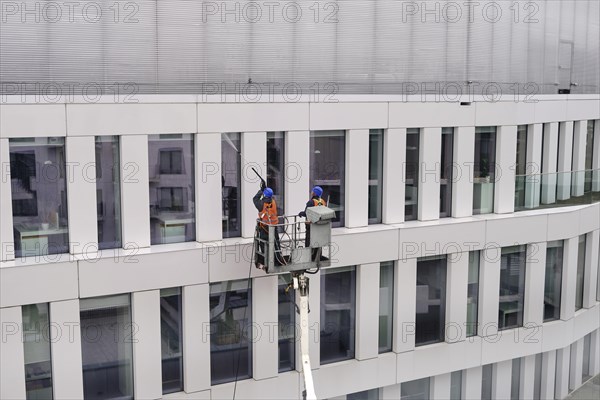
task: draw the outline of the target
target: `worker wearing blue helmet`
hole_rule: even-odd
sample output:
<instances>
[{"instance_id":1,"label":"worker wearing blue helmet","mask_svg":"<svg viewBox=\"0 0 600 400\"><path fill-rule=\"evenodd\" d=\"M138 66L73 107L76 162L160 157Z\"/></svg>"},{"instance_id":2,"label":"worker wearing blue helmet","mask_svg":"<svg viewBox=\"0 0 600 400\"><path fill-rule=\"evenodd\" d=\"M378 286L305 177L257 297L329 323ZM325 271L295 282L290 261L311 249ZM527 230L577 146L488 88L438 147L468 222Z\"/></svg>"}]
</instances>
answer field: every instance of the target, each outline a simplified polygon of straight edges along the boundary
<instances>
[{"instance_id":1,"label":"worker wearing blue helmet","mask_svg":"<svg viewBox=\"0 0 600 400\"><path fill-rule=\"evenodd\" d=\"M322 197L323 193L323 189L319 186L314 186L311 191L311 196L310 200L306 203L305 210L300 212L298 216L306 218L306 210L311 207L322 206L327 206L326 201ZM306 220L306 231L305 246L308 247L310 246L310 222Z\"/></svg>"},{"instance_id":2,"label":"worker wearing blue helmet","mask_svg":"<svg viewBox=\"0 0 600 400\"><path fill-rule=\"evenodd\" d=\"M274 193L272 189L266 186L266 183L261 183L261 189L257 192L253 198L253 202L258 211L257 236L264 241L268 241L268 225L278 225L277 205L274 197ZM264 258L262 255L258 255L255 266L260 269L264 269ZM276 246L276 251L279 247L279 237L277 233L275 240ZM259 246L262 252L264 247L261 242Z\"/></svg>"}]
</instances>

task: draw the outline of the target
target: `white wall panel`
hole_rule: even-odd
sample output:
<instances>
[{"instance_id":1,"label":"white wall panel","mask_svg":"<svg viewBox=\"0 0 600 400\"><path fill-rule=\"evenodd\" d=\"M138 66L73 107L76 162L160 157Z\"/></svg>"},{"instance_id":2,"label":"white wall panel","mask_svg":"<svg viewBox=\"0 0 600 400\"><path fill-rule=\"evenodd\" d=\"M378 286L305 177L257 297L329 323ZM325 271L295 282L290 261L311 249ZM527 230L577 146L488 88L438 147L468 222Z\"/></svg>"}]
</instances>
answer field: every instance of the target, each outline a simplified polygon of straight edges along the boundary
<instances>
[{"instance_id":1,"label":"white wall panel","mask_svg":"<svg viewBox=\"0 0 600 400\"><path fill-rule=\"evenodd\" d=\"M413 350L415 346L416 308L416 288L417 258L398 260L395 266L394 281L394 316L393 321L394 325L393 332L394 337L393 344L393 352L400 353Z\"/></svg>"},{"instance_id":2,"label":"white wall panel","mask_svg":"<svg viewBox=\"0 0 600 400\"><path fill-rule=\"evenodd\" d=\"M266 176L266 163L267 159L266 150L266 132L243 132L241 136L241 225L242 237L249 238L254 237L258 215L258 211L254 205L252 199L260 188L260 180L252 170L253 167L264 179Z\"/></svg>"},{"instance_id":3,"label":"white wall panel","mask_svg":"<svg viewBox=\"0 0 600 400\"><path fill-rule=\"evenodd\" d=\"M310 178L310 135L309 131L289 131L285 133L285 148L286 178L284 183L285 191L285 213L289 215L296 215L305 208L306 203L310 198L310 190L309 186Z\"/></svg>"},{"instance_id":4,"label":"white wall panel","mask_svg":"<svg viewBox=\"0 0 600 400\"><path fill-rule=\"evenodd\" d=\"M466 126L455 129L453 152L453 161L455 165L455 177L453 177L452 194L452 217L462 217L471 216L473 212L473 185L474 171L473 166L474 158L475 136L475 128L472 126Z\"/></svg>"},{"instance_id":5,"label":"white wall panel","mask_svg":"<svg viewBox=\"0 0 600 400\"><path fill-rule=\"evenodd\" d=\"M419 137L419 172L418 195L419 202L418 213L418 220L423 221L439 219L440 207L440 185L441 163L441 128L423 128Z\"/></svg>"},{"instance_id":6,"label":"white wall panel","mask_svg":"<svg viewBox=\"0 0 600 400\"><path fill-rule=\"evenodd\" d=\"M474 126L476 106L472 104L467 106L461 106L459 102L416 102L391 102L389 106L389 128L432 127L453 127Z\"/></svg>"},{"instance_id":7,"label":"white wall panel","mask_svg":"<svg viewBox=\"0 0 600 400\"><path fill-rule=\"evenodd\" d=\"M463 371L463 383L462 385L464 393L463 396L464 399L475 399L481 397L482 383L482 369L481 365L476 367L470 368Z\"/></svg>"},{"instance_id":8,"label":"white wall panel","mask_svg":"<svg viewBox=\"0 0 600 400\"><path fill-rule=\"evenodd\" d=\"M569 392L569 376L570 354L570 346L566 346L565 348L557 349L556 352L556 362L555 395L554 399L560 400L565 398Z\"/></svg>"},{"instance_id":9,"label":"white wall panel","mask_svg":"<svg viewBox=\"0 0 600 400\"><path fill-rule=\"evenodd\" d=\"M524 306L523 322L524 326L539 326L543 323L544 315L544 296L545 278L546 256L546 242L540 242L527 245L527 252L525 274L525 283Z\"/></svg>"},{"instance_id":10,"label":"white wall panel","mask_svg":"<svg viewBox=\"0 0 600 400\"><path fill-rule=\"evenodd\" d=\"M222 193L222 177L223 175L221 159L221 133L207 133L195 135L195 181L196 235L196 241L201 242L222 239L222 201L215 201L215 193ZM210 207L206 206L211 203Z\"/></svg>"},{"instance_id":11,"label":"white wall panel","mask_svg":"<svg viewBox=\"0 0 600 400\"><path fill-rule=\"evenodd\" d=\"M554 399L555 387L556 365L557 367L556 358L556 351L553 350L543 353L542 364L542 375L541 382L540 399Z\"/></svg>"},{"instance_id":12,"label":"white wall panel","mask_svg":"<svg viewBox=\"0 0 600 400\"><path fill-rule=\"evenodd\" d=\"M406 128L390 129L385 131L384 138L383 188L382 193L383 198L382 215L382 222L386 224L400 223L404 221L405 213L405 187L404 166L406 159Z\"/></svg>"},{"instance_id":13,"label":"white wall panel","mask_svg":"<svg viewBox=\"0 0 600 400\"><path fill-rule=\"evenodd\" d=\"M560 318L563 320L568 320L574 316L575 306L576 284L577 265L578 245L579 237L574 237L568 239L563 242L563 267L561 293L561 307Z\"/></svg>"},{"instance_id":14,"label":"white wall panel","mask_svg":"<svg viewBox=\"0 0 600 400\"><path fill-rule=\"evenodd\" d=\"M184 286L182 290L183 339L183 364L184 390L188 393L196 392L210 388L211 377L210 376L210 335L209 296L209 284Z\"/></svg>"},{"instance_id":15,"label":"white wall panel","mask_svg":"<svg viewBox=\"0 0 600 400\"><path fill-rule=\"evenodd\" d=\"M542 166L543 124L534 124L528 125L527 136L526 174L534 175L526 181L525 194L525 208L535 208L539 206L540 202L540 195L542 179L540 175Z\"/></svg>"},{"instance_id":16,"label":"white wall panel","mask_svg":"<svg viewBox=\"0 0 600 400\"><path fill-rule=\"evenodd\" d=\"M492 399L510 399L511 395L511 388L512 366L512 360L508 360L493 364L492 381Z\"/></svg>"},{"instance_id":17,"label":"white wall panel","mask_svg":"<svg viewBox=\"0 0 600 400\"><path fill-rule=\"evenodd\" d=\"M480 264L480 274L479 278L480 284L479 288L480 294L478 309L478 336L491 336L496 335L498 328L499 287L500 283L500 272L501 250L499 247L488 247L481 252L482 256Z\"/></svg>"},{"instance_id":18,"label":"white wall panel","mask_svg":"<svg viewBox=\"0 0 600 400\"><path fill-rule=\"evenodd\" d=\"M258 332L260 336L252 338L252 349L253 353L252 360L253 365L252 374L253 378L257 380L272 378L277 376L279 363L278 338L279 329L275 328L278 318L278 275L276 275L254 278L252 284L252 323L259 328L256 332Z\"/></svg>"},{"instance_id":19,"label":"white wall panel","mask_svg":"<svg viewBox=\"0 0 600 400\"><path fill-rule=\"evenodd\" d=\"M373 263L371 264L362 264L357 266L356 301L356 347L355 358L359 360L364 360L377 357L379 352L379 301L380 263Z\"/></svg>"},{"instance_id":20,"label":"white wall panel","mask_svg":"<svg viewBox=\"0 0 600 400\"><path fill-rule=\"evenodd\" d=\"M451 388L451 373L445 373L447 374L437 375L431 378L430 391L430 398L437 400L451 400L451 394L450 392Z\"/></svg>"},{"instance_id":21,"label":"white wall panel","mask_svg":"<svg viewBox=\"0 0 600 400\"><path fill-rule=\"evenodd\" d=\"M496 142L496 156L494 198L494 212L498 214L510 213L514 212L515 174L516 144L517 146L517 126L513 125L505 125L497 127Z\"/></svg>"},{"instance_id":22,"label":"white wall panel","mask_svg":"<svg viewBox=\"0 0 600 400\"><path fill-rule=\"evenodd\" d=\"M388 103L349 103L339 102L337 103L310 103L310 130L326 130L349 129L367 129L388 128Z\"/></svg>"},{"instance_id":23,"label":"white wall panel","mask_svg":"<svg viewBox=\"0 0 600 400\"><path fill-rule=\"evenodd\" d=\"M162 397L162 371L161 366L162 362L161 349L162 345L161 330L161 323L160 290L132 292L132 323L135 330L133 344L133 375L134 393L136 399L157 399Z\"/></svg>"},{"instance_id":24,"label":"white wall panel","mask_svg":"<svg viewBox=\"0 0 600 400\"><path fill-rule=\"evenodd\" d=\"M581 386L582 380L583 354L583 343L584 339L582 338L573 343L570 347L570 358L569 381L569 390L574 390Z\"/></svg>"},{"instance_id":25,"label":"white wall panel","mask_svg":"<svg viewBox=\"0 0 600 400\"><path fill-rule=\"evenodd\" d=\"M2 339L0 342L0 398L20 400L26 398L25 383L24 354L24 350L22 338L22 311L20 306L16 307L0 308L0 326L2 326Z\"/></svg>"},{"instance_id":26,"label":"white wall panel","mask_svg":"<svg viewBox=\"0 0 600 400\"><path fill-rule=\"evenodd\" d=\"M519 398L526 400L532 400L534 397L535 371L535 367L536 355L529 355L521 359L520 368L519 391Z\"/></svg>"},{"instance_id":27,"label":"white wall panel","mask_svg":"<svg viewBox=\"0 0 600 400\"><path fill-rule=\"evenodd\" d=\"M3 138L14 137L12 138L66 136L67 130L65 125L67 118L66 118L65 104L3 104L0 108L0 137Z\"/></svg>"},{"instance_id":28,"label":"white wall panel","mask_svg":"<svg viewBox=\"0 0 600 400\"><path fill-rule=\"evenodd\" d=\"M468 286L469 256L468 252L451 254L448 258L447 270L446 313L446 342L451 343L461 341L465 339L466 335L467 300Z\"/></svg>"}]
</instances>

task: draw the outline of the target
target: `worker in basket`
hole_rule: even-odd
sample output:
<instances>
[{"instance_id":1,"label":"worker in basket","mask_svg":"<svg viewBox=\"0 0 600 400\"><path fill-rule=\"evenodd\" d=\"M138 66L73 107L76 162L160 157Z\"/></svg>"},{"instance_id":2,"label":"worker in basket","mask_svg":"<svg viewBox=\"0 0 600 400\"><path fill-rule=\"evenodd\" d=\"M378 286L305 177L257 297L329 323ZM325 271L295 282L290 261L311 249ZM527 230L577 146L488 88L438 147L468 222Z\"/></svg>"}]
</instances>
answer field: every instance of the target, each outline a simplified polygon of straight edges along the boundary
<instances>
[{"instance_id":1,"label":"worker in basket","mask_svg":"<svg viewBox=\"0 0 600 400\"><path fill-rule=\"evenodd\" d=\"M256 231L258 238L268 243L269 238L268 235L269 225L278 225L277 205L275 200L273 197L274 194L272 189L266 186L263 180L261 183L261 188L253 198L253 202L258 211L258 220ZM280 246L279 235L277 231L277 227L275 227L275 258L276 264L281 265L280 258ZM259 269L266 269L264 257L262 254L257 253L255 266ZM259 252L264 254L265 249L264 242L259 241Z\"/></svg>"},{"instance_id":2,"label":"worker in basket","mask_svg":"<svg viewBox=\"0 0 600 400\"><path fill-rule=\"evenodd\" d=\"M327 206L327 202L322 198L323 193L323 189L319 186L314 186L311 191L311 198L306 204L305 210L300 212L298 215L300 217L306 218L306 210L311 207L322 206ZM305 221L306 227L305 245L307 248L310 247L310 221ZM313 251L313 260L315 256L316 251Z\"/></svg>"}]
</instances>

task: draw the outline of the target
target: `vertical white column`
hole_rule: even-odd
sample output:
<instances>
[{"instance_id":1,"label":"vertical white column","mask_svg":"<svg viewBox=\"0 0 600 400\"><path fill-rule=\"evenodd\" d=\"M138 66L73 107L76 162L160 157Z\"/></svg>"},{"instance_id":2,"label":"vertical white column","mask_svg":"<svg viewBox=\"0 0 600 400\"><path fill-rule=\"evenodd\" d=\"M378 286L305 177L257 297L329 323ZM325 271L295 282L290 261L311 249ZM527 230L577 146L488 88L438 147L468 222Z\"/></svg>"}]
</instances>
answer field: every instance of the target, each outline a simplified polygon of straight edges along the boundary
<instances>
[{"instance_id":1,"label":"vertical white column","mask_svg":"<svg viewBox=\"0 0 600 400\"><path fill-rule=\"evenodd\" d=\"M406 160L406 128L389 129L384 132L384 144L383 185L382 189L383 193L383 198L382 221L386 224L391 224L404 222L405 212L405 179L402 174Z\"/></svg>"},{"instance_id":2,"label":"vertical white column","mask_svg":"<svg viewBox=\"0 0 600 400\"><path fill-rule=\"evenodd\" d=\"M139 399L156 399L162 397L162 368L161 341L160 300L160 291L155 289L150 291L136 292L132 293L132 323L136 329L133 344L134 387L135 397Z\"/></svg>"},{"instance_id":3,"label":"vertical white column","mask_svg":"<svg viewBox=\"0 0 600 400\"><path fill-rule=\"evenodd\" d=\"M469 252L453 253L448 257L447 268L447 284L446 317L446 342L452 343L465 340L466 336L467 299L468 283Z\"/></svg>"},{"instance_id":4,"label":"vertical white column","mask_svg":"<svg viewBox=\"0 0 600 400\"><path fill-rule=\"evenodd\" d=\"M314 275L310 275L309 288L309 306L310 310L309 317L309 351L311 363L311 368L314 370L320 368L320 329L321 323L320 319L321 301L320 293L321 289L321 273L319 272ZM301 363L301 357L296 357L297 363L297 370L302 370ZM300 340L297 340L296 354L301 354L300 349ZM298 299L296 304L299 304Z\"/></svg>"},{"instance_id":5,"label":"vertical white column","mask_svg":"<svg viewBox=\"0 0 600 400\"><path fill-rule=\"evenodd\" d=\"M542 175L541 204L552 204L556 201L557 169L558 140L559 136L558 132L559 124L555 122L544 124L543 141L543 156Z\"/></svg>"},{"instance_id":6,"label":"vertical white column","mask_svg":"<svg viewBox=\"0 0 600 400\"><path fill-rule=\"evenodd\" d=\"M460 217L471 216L473 211L473 170L475 137L475 127L457 127L455 131L453 149L454 167L453 172L452 197L452 217Z\"/></svg>"},{"instance_id":7,"label":"vertical white column","mask_svg":"<svg viewBox=\"0 0 600 400\"><path fill-rule=\"evenodd\" d=\"M519 394L519 398L525 400L532 400L534 396L535 372L535 363L536 355L530 355L528 356L522 357L520 367Z\"/></svg>"},{"instance_id":8,"label":"vertical white column","mask_svg":"<svg viewBox=\"0 0 600 400\"><path fill-rule=\"evenodd\" d=\"M286 166L285 183L285 210L287 215L294 215L304 210L305 205L310 196L310 190L309 186L310 178L310 135L308 131L291 131L285 133L285 162Z\"/></svg>"},{"instance_id":9,"label":"vertical white column","mask_svg":"<svg viewBox=\"0 0 600 400\"><path fill-rule=\"evenodd\" d=\"M209 389L211 385L210 350L210 328L209 305L209 284L200 284L202 285L184 286L182 291L183 337L183 358L184 392L189 393Z\"/></svg>"},{"instance_id":10,"label":"vertical white column","mask_svg":"<svg viewBox=\"0 0 600 400\"><path fill-rule=\"evenodd\" d=\"M440 207L441 141L441 128L421 128L419 148L419 172L418 195L419 202L418 213L418 219L422 221L433 220L439 219Z\"/></svg>"},{"instance_id":11,"label":"vertical white column","mask_svg":"<svg viewBox=\"0 0 600 400\"><path fill-rule=\"evenodd\" d=\"M600 234L600 230L596 230L589 232L586 236L586 245L585 264L583 288L583 308L590 308L594 307L596 303L596 299L598 275L598 271Z\"/></svg>"},{"instance_id":12,"label":"vertical white column","mask_svg":"<svg viewBox=\"0 0 600 400\"><path fill-rule=\"evenodd\" d=\"M346 188L345 203L345 226L349 228L368 226L368 203L369 199L368 195L369 167L369 129L347 130L346 139L345 172Z\"/></svg>"},{"instance_id":13,"label":"vertical white column","mask_svg":"<svg viewBox=\"0 0 600 400\"><path fill-rule=\"evenodd\" d=\"M278 350L278 279L277 275L273 275L263 277L253 278L252 287L252 317L254 325L259 327L260 337L252 338L253 354L252 360L253 364L253 378L259 380L277 376L279 355Z\"/></svg>"},{"instance_id":14,"label":"vertical white column","mask_svg":"<svg viewBox=\"0 0 600 400\"><path fill-rule=\"evenodd\" d=\"M22 313L20 305L20 307L0 308L0 327L2 327L2 340L0 340L0 399L13 399L18 400L26 398L25 381L24 356L24 350L22 338Z\"/></svg>"},{"instance_id":15,"label":"vertical white column","mask_svg":"<svg viewBox=\"0 0 600 400\"><path fill-rule=\"evenodd\" d=\"M149 195L148 135L123 135L120 142L121 178L121 194L123 247L141 248L150 246L150 228Z\"/></svg>"},{"instance_id":16,"label":"vertical white column","mask_svg":"<svg viewBox=\"0 0 600 400\"><path fill-rule=\"evenodd\" d=\"M196 241L200 242L222 240L222 203L218 194L222 193L222 179L223 171L221 171L221 133L195 134L195 186L196 232Z\"/></svg>"},{"instance_id":17,"label":"vertical white column","mask_svg":"<svg viewBox=\"0 0 600 400\"><path fill-rule=\"evenodd\" d=\"M592 191L600 191L600 120L595 120L594 131L593 152L593 156L592 169L594 170L593 174L592 183Z\"/></svg>"},{"instance_id":18,"label":"vertical white column","mask_svg":"<svg viewBox=\"0 0 600 400\"><path fill-rule=\"evenodd\" d=\"M92 135L84 137L66 137L66 143L67 205L68 209L69 245L71 254L80 254L84 252L94 251L98 250L97 214L95 154L95 139Z\"/></svg>"},{"instance_id":19,"label":"vertical white column","mask_svg":"<svg viewBox=\"0 0 600 400\"><path fill-rule=\"evenodd\" d=\"M356 359L363 360L377 357L379 352L378 340L379 338L379 291L380 269L379 263L374 263L370 264L362 264L357 267L357 283L356 287L357 291L356 306Z\"/></svg>"},{"instance_id":20,"label":"vertical white column","mask_svg":"<svg viewBox=\"0 0 600 400\"><path fill-rule=\"evenodd\" d=\"M557 200L565 200L570 198L571 190L571 175L572 161L573 139L573 124L572 120L567 122L561 122L559 126L558 162L557 169L558 174L557 179Z\"/></svg>"},{"instance_id":21,"label":"vertical white column","mask_svg":"<svg viewBox=\"0 0 600 400\"><path fill-rule=\"evenodd\" d=\"M526 154L527 164L526 173L533 176L527 179L525 189L525 208L534 208L539 206L540 200L541 181L540 176L542 160L542 144L543 124L533 124L528 126L527 145L527 156Z\"/></svg>"},{"instance_id":22,"label":"vertical white column","mask_svg":"<svg viewBox=\"0 0 600 400\"><path fill-rule=\"evenodd\" d=\"M556 365L556 351L553 350L543 353L542 362L542 371L541 382L540 399L554 399L555 387Z\"/></svg>"},{"instance_id":23,"label":"vertical white column","mask_svg":"<svg viewBox=\"0 0 600 400\"><path fill-rule=\"evenodd\" d=\"M54 302L50 302L50 312L51 324L59 329L51 329L52 379L54 398L61 399L65 399L78 400L83 398L82 352L81 348L80 315L79 299Z\"/></svg>"},{"instance_id":24,"label":"vertical white column","mask_svg":"<svg viewBox=\"0 0 600 400\"><path fill-rule=\"evenodd\" d=\"M449 400L451 397L451 373L445 373L447 374L437 375L432 377L430 381L430 399L437 400Z\"/></svg>"},{"instance_id":25,"label":"vertical white column","mask_svg":"<svg viewBox=\"0 0 600 400\"><path fill-rule=\"evenodd\" d=\"M584 192L585 172L586 141L587 129L587 121L577 121L574 123L573 138L573 149L572 170L575 171L572 177L571 190L573 196L582 196Z\"/></svg>"},{"instance_id":26,"label":"vertical white column","mask_svg":"<svg viewBox=\"0 0 600 400\"><path fill-rule=\"evenodd\" d=\"M401 386L400 384L396 384L394 385L386 386L382 388L382 390L381 397L382 395L382 400L395 400L400 399L401 395Z\"/></svg>"},{"instance_id":27,"label":"vertical white column","mask_svg":"<svg viewBox=\"0 0 600 400\"><path fill-rule=\"evenodd\" d=\"M514 167L516 158L517 130L516 126L512 125L510 126L500 126L497 128L496 141L496 178L494 192L494 212L498 214L514 212L515 178L515 171Z\"/></svg>"},{"instance_id":28,"label":"vertical white column","mask_svg":"<svg viewBox=\"0 0 600 400\"><path fill-rule=\"evenodd\" d=\"M15 256L14 249L12 206L11 179L9 141L8 139L0 139L0 204L3 204L0 208L0 261L4 261L13 260Z\"/></svg>"},{"instance_id":29,"label":"vertical white column","mask_svg":"<svg viewBox=\"0 0 600 400\"><path fill-rule=\"evenodd\" d=\"M482 369L481 365L476 367L470 368L463 371L462 378L463 382L462 383L463 392L462 397L464 399L476 399L481 398L482 386Z\"/></svg>"},{"instance_id":30,"label":"vertical white column","mask_svg":"<svg viewBox=\"0 0 600 400\"><path fill-rule=\"evenodd\" d=\"M560 318L563 320L570 320L574 315L575 305L576 282L578 247L578 237L568 239L564 240L563 257L563 267L561 291L561 305Z\"/></svg>"},{"instance_id":31,"label":"vertical white column","mask_svg":"<svg viewBox=\"0 0 600 400\"><path fill-rule=\"evenodd\" d=\"M394 283L394 305L402 305L394 307L393 330L393 352L400 353L413 350L415 346L416 310L416 290L417 258L398 260L395 266Z\"/></svg>"},{"instance_id":32,"label":"vertical white column","mask_svg":"<svg viewBox=\"0 0 600 400\"><path fill-rule=\"evenodd\" d=\"M258 212L253 203L252 198L260 188L260 181L252 170L253 167L264 178L266 175L266 132L243 132L241 135L241 152L242 156L241 179L241 203L242 237L251 238L254 236Z\"/></svg>"},{"instance_id":33,"label":"vertical white column","mask_svg":"<svg viewBox=\"0 0 600 400\"><path fill-rule=\"evenodd\" d=\"M544 286L546 254L546 242L527 244L527 252L525 276L524 320L523 320L524 326L540 326L543 322L544 292Z\"/></svg>"},{"instance_id":34,"label":"vertical white column","mask_svg":"<svg viewBox=\"0 0 600 400\"><path fill-rule=\"evenodd\" d=\"M570 347L570 359L569 382L569 389L574 390L580 387L582 383L583 352L583 345L584 339L582 338L574 342Z\"/></svg>"},{"instance_id":35,"label":"vertical white column","mask_svg":"<svg viewBox=\"0 0 600 400\"><path fill-rule=\"evenodd\" d=\"M492 381L492 399L510 399L511 393L512 367L512 360L507 360L493 364Z\"/></svg>"},{"instance_id":36,"label":"vertical white column","mask_svg":"<svg viewBox=\"0 0 600 400\"><path fill-rule=\"evenodd\" d=\"M590 375L594 376L600 373L600 329L596 329L595 331L591 332L590 343Z\"/></svg>"},{"instance_id":37,"label":"vertical white column","mask_svg":"<svg viewBox=\"0 0 600 400\"><path fill-rule=\"evenodd\" d=\"M501 250L499 247L489 247L481 251L482 255L480 267L480 294L478 312L479 317L478 336L492 336L497 334L498 330L499 287L500 283L500 272Z\"/></svg>"},{"instance_id":38,"label":"vertical white column","mask_svg":"<svg viewBox=\"0 0 600 400\"><path fill-rule=\"evenodd\" d=\"M563 399L568 395L569 391L569 374L570 352L570 346L556 350L556 364L555 387L555 399L559 400Z\"/></svg>"}]
</instances>

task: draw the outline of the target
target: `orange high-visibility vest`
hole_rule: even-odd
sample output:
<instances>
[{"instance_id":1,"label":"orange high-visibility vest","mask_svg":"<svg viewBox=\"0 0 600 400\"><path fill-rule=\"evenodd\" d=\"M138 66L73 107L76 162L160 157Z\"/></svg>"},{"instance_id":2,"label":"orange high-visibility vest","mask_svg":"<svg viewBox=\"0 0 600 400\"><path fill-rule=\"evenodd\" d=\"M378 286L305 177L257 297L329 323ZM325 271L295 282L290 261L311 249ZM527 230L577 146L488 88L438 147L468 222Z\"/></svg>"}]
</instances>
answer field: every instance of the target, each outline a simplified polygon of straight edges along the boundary
<instances>
[{"instance_id":1,"label":"orange high-visibility vest","mask_svg":"<svg viewBox=\"0 0 600 400\"><path fill-rule=\"evenodd\" d=\"M314 206L326 206L326 202L321 198L317 199L312 199L314 204Z\"/></svg>"},{"instance_id":2,"label":"orange high-visibility vest","mask_svg":"<svg viewBox=\"0 0 600 400\"><path fill-rule=\"evenodd\" d=\"M272 199L270 203L264 202L263 204L263 208L261 212L259 212L259 219L260 219L264 229L268 229L263 225L275 225L278 223L277 208L276 204L275 199Z\"/></svg>"}]
</instances>

